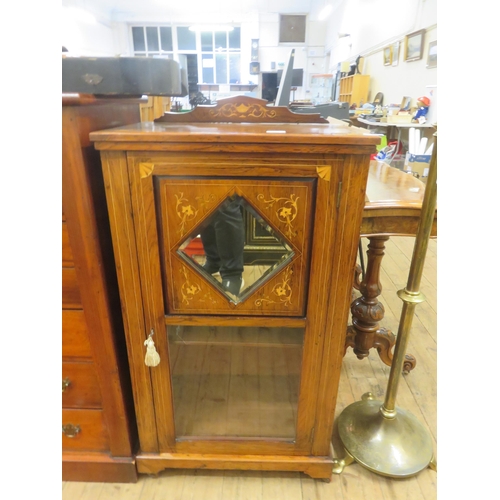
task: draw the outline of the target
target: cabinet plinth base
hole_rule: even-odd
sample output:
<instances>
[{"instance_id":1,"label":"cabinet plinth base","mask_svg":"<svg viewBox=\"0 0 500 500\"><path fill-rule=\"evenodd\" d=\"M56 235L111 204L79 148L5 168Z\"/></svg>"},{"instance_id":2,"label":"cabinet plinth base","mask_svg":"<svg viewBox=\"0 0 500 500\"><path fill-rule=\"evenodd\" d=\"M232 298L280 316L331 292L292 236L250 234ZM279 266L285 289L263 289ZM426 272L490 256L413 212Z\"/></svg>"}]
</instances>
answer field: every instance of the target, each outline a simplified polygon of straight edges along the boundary
<instances>
[{"instance_id":1,"label":"cabinet plinth base","mask_svg":"<svg viewBox=\"0 0 500 500\"><path fill-rule=\"evenodd\" d=\"M62 481L98 482L135 483L138 479L135 460L130 457L110 457L107 453L89 452L63 452L62 457Z\"/></svg>"},{"instance_id":2,"label":"cabinet plinth base","mask_svg":"<svg viewBox=\"0 0 500 500\"><path fill-rule=\"evenodd\" d=\"M231 470L291 471L302 472L315 479L331 479L332 469L334 464L332 456L297 456L227 455L185 454L166 453L158 454L140 454L136 456L137 469L139 473L150 474L157 474L163 470L169 468L195 469Z\"/></svg>"}]
</instances>

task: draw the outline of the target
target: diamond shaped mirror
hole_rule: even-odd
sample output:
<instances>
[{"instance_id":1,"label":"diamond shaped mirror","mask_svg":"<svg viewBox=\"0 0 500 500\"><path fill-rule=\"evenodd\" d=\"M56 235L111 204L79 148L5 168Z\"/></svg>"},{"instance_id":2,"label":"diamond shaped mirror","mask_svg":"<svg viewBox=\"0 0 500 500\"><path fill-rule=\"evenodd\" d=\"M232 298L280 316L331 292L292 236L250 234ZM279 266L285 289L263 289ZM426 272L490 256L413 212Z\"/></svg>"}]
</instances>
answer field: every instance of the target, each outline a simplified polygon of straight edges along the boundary
<instances>
[{"instance_id":1,"label":"diamond shaped mirror","mask_svg":"<svg viewBox=\"0 0 500 500\"><path fill-rule=\"evenodd\" d=\"M177 248L177 253L206 279L221 291L232 303L238 303L244 300L257 288L290 262L295 253L292 249L251 206L243 197L235 195L226 199L208 219L194 230L191 235Z\"/></svg>"}]
</instances>

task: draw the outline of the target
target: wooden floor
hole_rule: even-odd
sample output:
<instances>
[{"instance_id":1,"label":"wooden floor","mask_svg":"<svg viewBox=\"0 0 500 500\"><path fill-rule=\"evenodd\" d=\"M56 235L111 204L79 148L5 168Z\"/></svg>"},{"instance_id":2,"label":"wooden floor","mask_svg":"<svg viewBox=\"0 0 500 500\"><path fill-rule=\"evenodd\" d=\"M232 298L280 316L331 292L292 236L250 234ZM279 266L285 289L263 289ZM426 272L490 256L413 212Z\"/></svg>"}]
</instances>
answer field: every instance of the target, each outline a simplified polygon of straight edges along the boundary
<instances>
[{"instance_id":1,"label":"wooden floor","mask_svg":"<svg viewBox=\"0 0 500 500\"><path fill-rule=\"evenodd\" d=\"M213 500L223 499L232 500L307 500L433 500L437 498L437 472L426 468L416 476L408 479L392 479L373 474L356 463L347 467L340 476L333 475L330 483L312 479L301 473L284 473L191 470L181 471L164 471L157 477L140 476L139 482L132 484L63 482L62 499L67 500ZM421 285L426 301L416 307L408 349L417 359L416 369L402 378L398 388L397 406L413 413L430 431L436 451L437 417L436 407L437 391L436 361L437 357L437 272L437 240L430 240ZM383 402L390 369L380 361L375 351L367 359L359 361L349 349L344 359L338 397L337 415L348 405L359 400L362 394L369 391ZM402 302L395 293L406 285L414 238L404 237L393 237L387 243L385 256L382 263L381 280L383 290L381 298L386 312L383 326L397 333ZM331 441L338 457L344 456L335 429Z\"/></svg>"}]
</instances>

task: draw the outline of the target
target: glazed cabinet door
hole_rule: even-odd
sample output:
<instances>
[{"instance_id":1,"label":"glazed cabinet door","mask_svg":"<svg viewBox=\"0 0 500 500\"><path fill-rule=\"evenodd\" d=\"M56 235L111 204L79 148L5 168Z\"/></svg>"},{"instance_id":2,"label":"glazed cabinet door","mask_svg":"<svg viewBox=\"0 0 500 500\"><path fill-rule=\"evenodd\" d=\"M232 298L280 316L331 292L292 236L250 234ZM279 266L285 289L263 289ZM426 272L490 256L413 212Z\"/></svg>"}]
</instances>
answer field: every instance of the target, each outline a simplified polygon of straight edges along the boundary
<instances>
[{"instance_id":1,"label":"glazed cabinet door","mask_svg":"<svg viewBox=\"0 0 500 500\"><path fill-rule=\"evenodd\" d=\"M103 159L118 265L142 452L149 453L218 453L272 455L328 455L328 450L313 448L320 373L330 282L323 277L334 276L329 251L334 246L337 211L336 199L343 162L339 159L307 156L255 156L232 154L212 154L208 158L198 154L105 152ZM156 367L145 366L146 342L150 337L161 360ZM263 247L250 240L249 233L256 234Z\"/></svg>"}]
</instances>

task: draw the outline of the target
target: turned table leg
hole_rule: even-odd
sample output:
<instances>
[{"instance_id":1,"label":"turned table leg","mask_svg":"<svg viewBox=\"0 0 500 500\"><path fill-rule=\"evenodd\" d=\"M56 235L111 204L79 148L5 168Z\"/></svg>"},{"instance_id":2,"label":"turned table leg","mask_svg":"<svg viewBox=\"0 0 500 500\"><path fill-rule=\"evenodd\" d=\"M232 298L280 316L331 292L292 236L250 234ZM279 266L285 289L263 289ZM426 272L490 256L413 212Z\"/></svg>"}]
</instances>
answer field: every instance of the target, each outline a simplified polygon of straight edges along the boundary
<instances>
[{"instance_id":1,"label":"turned table leg","mask_svg":"<svg viewBox=\"0 0 500 500\"><path fill-rule=\"evenodd\" d=\"M383 304L377 299L382 290L380 282L380 269L386 243L390 236L368 236L367 264L364 278L359 281L359 271L355 279L355 286L362 295L351 303L352 324L348 327L344 354L350 346L359 360L367 357L371 348L376 348L382 361L387 365L391 366L393 355L393 349L396 339L394 334L389 330L380 327L379 323L383 319L385 311ZM415 367L416 363L415 357L406 353L403 370L406 374Z\"/></svg>"}]
</instances>

